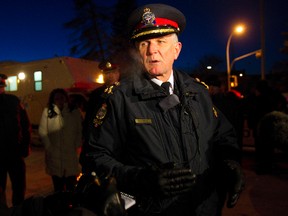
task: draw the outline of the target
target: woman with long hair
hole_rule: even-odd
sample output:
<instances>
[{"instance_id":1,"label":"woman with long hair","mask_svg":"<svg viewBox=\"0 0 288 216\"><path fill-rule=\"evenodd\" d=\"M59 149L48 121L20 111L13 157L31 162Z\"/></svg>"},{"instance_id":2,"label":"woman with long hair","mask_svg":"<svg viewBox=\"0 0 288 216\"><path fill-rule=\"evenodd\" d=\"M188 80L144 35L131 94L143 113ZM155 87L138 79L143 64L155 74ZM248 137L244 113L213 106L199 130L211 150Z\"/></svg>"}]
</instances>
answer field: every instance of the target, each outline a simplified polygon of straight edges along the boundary
<instances>
[{"instance_id":1,"label":"woman with long hair","mask_svg":"<svg viewBox=\"0 0 288 216\"><path fill-rule=\"evenodd\" d=\"M69 107L67 92L64 89L58 88L53 90L50 94L47 106L43 111L39 126L39 134L44 145L45 149L45 155L46 173L52 177L54 191L71 191L76 183L76 179L80 172L80 166L78 162L78 150L82 143L81 135L82 127L82 118L79 109Z\"/></svg>"}]
</instances>

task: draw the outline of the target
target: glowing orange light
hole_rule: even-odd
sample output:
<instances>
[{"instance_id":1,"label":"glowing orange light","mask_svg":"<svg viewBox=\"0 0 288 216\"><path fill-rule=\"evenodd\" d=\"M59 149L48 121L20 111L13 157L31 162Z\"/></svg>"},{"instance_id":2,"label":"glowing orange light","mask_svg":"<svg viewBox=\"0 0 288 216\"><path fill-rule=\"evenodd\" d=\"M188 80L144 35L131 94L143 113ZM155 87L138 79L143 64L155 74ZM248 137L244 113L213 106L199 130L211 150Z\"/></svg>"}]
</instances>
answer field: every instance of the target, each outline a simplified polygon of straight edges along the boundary
<instances>
[{"instance_id":1,"label":"glowing orange light","mask_svg":"<svg viewBox=\"0 0 288 216\"><path fill-rule=\"evenodd\" d=\"M243 25L238 25L237 27L236 25L234 32L238 34L239 34L243 33L245 29Z\"/></svg>"}]
</instances>

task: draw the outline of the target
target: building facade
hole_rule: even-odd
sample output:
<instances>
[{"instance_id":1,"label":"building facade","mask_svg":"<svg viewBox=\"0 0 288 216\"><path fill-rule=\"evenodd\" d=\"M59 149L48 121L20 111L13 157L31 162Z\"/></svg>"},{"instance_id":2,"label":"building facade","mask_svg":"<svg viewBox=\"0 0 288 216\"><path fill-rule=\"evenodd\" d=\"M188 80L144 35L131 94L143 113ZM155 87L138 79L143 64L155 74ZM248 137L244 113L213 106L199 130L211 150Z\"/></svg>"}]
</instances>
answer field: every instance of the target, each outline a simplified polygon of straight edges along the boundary
<instances>
[{"instance_id":1,"label":"building facade","mask_svg":"<svg viewBox=\"0 0 288 216\"><path fill-rule=\"evenodd\" d=\"M6 62L0 63L0 73L6 74L8 78L6 81L7 86L6 91L19 97L26 109L32 125L34 126L38 126L43 109L47 105L48 97L51 91L56 88L63 88L73 93L77 92L85 94L101 85L97 82L97 78L101 73L98 67L99 62L91 61L82 59L67 57L56 57L50 59L40 60L22 63L16 62Z\"/></svg>"}]
</instances>

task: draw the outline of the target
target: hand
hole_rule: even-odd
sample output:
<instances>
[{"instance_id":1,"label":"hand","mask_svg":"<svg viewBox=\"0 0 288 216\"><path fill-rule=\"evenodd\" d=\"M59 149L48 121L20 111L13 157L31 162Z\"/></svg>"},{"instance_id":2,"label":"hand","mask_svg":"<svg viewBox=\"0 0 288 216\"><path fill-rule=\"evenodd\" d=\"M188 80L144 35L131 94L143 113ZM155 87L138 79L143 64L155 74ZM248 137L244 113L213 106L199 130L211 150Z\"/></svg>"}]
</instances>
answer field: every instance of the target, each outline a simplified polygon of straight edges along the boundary
<instances>
[{"instance_id":1,"label":"hand","mask_svg":"<svg viewBox=\"0 0 288 216\"><path fill-rule=\"evenodd\" d=\"M226 204L228 208L231 208L235 206L239 198L241 193L245 186L245 180L244 175L241 168L239 163L235 161L231 160L226 160L225 162L227 174L228 180L227 178L228 184L228 193L227 202Z\"/></svg>"},{"instance_id":2,"label":"hand","mask_svg":"<svg viewBox=\"0 0 288 216\"><path fill-rule=\"evenodd\" d=\"M142 170L138 173L136 181L137 183L137 188L139 192L152 195L172 196L181 194L186 192L190 190L194 185L196 181L196 175L192 173L191 169L176 168L170 169L162 169L148 168Z\"/></svg>"}]
</instances>

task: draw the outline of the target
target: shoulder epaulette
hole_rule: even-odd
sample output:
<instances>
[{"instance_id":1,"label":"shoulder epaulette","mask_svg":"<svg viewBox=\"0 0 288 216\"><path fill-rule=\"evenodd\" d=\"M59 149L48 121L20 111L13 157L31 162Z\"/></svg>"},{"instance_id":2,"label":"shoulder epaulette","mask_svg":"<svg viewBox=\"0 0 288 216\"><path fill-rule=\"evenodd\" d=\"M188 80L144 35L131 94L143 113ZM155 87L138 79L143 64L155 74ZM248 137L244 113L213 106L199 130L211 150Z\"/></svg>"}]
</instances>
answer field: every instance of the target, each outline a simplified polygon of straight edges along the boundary
<instances>
[{"instance_id":1,"label":"shoulder epaulette","mask_svg":"<svg viewBox=\"0 0 288 216\"><path fill-rule=\"evenodd\" d=\"M109 95L109 94L113 94L113 88L121 84L119 83L121 82L115 82L115 83L106 88L104 91L106 93Z\"/></svg>"},{"instance_id":2,"label":"shoulder epaulette","mask_svg":"<svg viewBox=\"0 0 288 216\"><path fill-rule=\"evenodd\" d=\"M203 85L203 87L204 85L206 89L209 89L209 87L206 83L202 81L198 78L195 78L196 82Z\"/></svg>"}]
</instances>

